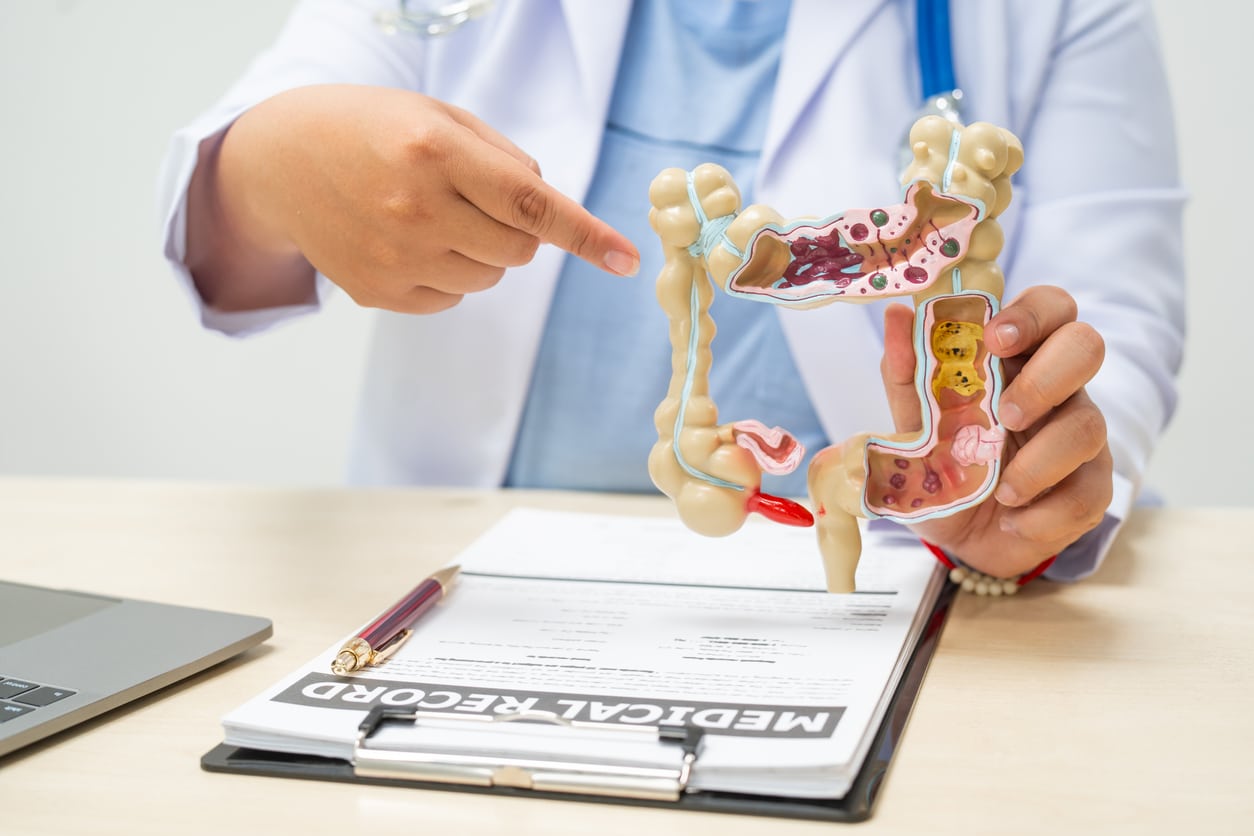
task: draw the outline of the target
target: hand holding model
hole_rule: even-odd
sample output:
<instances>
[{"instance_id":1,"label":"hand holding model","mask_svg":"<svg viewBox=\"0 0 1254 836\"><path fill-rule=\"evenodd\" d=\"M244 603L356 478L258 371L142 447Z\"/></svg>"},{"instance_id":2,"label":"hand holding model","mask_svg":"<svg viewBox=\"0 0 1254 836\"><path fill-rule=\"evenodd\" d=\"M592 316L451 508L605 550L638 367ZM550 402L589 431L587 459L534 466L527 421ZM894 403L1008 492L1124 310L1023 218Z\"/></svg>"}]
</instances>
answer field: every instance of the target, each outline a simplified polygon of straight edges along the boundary
<instances>
[{"instance_id":1,"label":"hand holding model","mask_svg":"<svg viewBox=\"0 0 1254 836\"><path fill-rule=\"evenodd\" d=\"M325 85L293 89L256 105L235 121L218 148L205 149L190 187L188 264L205 301L219 310L242 310L305 303L313 297L315 268L340 286L359 304L411 313L433 313L456 305L464 295L493 287L507 268L530 262L541 243L551 243L610 272L627 276L638 269L638 253L630 241L544 181L535 162L512 142L464 110L414 92L376 87Z\"/></svg>"},{"instance_id":2,"label":"hand holding model","mask_svg":"<svg viewBox=\"0 0 1254 836\"><path fill-rule=\"evenodd\" d=\"M970 567L999 578L1023 574L1062 550L1098 524L1111 499L1113 464L1103 416L1083 388L1099 369L1104 356L1104 341L1091 325L1077 321L1076 301L1062 289L1041 284L1024 291L991 320L984 336L988 352L1003 359L1003 373L1008 382L1000 401L999 418L1006 431L1005 464L992 500L956 514L919 523L914 528L923 538L957 556ZM921 429L915 381L915 356L911 340L914 312L904 305L893 305L886 311L883 377L897 432L914 434Z\"/></svg>"}]
</instances>

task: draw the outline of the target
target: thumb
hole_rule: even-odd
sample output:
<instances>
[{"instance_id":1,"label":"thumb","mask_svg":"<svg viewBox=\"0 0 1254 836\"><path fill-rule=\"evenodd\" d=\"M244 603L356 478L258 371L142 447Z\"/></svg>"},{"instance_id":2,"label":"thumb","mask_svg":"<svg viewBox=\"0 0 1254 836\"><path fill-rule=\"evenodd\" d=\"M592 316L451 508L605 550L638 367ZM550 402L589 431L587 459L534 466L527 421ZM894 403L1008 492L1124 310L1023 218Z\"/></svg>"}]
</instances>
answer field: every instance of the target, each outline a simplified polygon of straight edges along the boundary
<instances>
[{"instance_id":1,"label":"thumb","mask_svg":"<svg viewBox=\"0 0 1254 836\"><path fill-rule=\"evenodd\" d=\"M896 432L916 432L922 428L921 406L915 385L916 360L913 342L914 312L909 306L893 303L886 308L884 319L884 352L881 362L881 373Z\"/></svg>"}]
</instances>

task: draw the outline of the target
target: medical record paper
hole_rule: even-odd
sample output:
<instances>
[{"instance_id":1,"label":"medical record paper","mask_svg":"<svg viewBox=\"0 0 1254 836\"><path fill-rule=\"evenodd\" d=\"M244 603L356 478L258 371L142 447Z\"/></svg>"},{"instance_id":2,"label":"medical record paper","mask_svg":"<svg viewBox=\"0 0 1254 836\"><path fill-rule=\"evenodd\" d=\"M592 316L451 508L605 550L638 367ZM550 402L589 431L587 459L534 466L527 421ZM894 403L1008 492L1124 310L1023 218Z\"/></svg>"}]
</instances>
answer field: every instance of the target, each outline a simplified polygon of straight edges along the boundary
<instances>
[{"instance_id":1,"label":"medical record paper","mask_svg":"<svg viewBox=\"0 0 1254 836\"><path fill-rule=\"evenodd\" d=\"M422 730L388 730L375 745L449 752L502 752L518 746L519 723L487 722L513 713L539 713L604 730L698 726L706 735L689 785L693 789L818 798L841 798L855 778L944 583L944 572L921 544L901 529L866 532L855 594L827 594L813 530L791 529L755 520L731 537L710 540L690 532L673 518L632 517L515 509L460 555L461 574L443 601L415 625L413 636L387 662L346 677L329 673L339 642L293 675L224 718L226 743L257 749L351 759L358 726L368 709L382 705L426 711L435 720ZM612 758L631 763L667 763L675 751L655 738L575 733L562 728L527 731L528 745L551 748L570 760Z\"/></svg>"}]
</instances>

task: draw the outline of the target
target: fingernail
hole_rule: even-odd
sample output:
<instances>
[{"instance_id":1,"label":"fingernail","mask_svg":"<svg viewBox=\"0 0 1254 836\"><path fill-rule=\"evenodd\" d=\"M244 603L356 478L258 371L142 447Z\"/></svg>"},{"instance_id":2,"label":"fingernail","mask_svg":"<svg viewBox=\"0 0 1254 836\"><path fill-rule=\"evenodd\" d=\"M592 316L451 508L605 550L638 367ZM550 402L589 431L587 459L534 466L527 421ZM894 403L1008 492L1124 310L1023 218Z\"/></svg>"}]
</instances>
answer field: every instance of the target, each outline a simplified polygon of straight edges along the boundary
<instances>
[{"instance_id":1,"label":"fingernail","mask_svg":"<svg viewBox=\"0 0 1254 836\"><path fill-rule=\"evenodd\" d=\"M1003 533L1014 533L1017 531L1017 527L1012 519L1006 516L1002 516L999 520L999 527Z\"/></svg>"},{"instance_id":2,"label":"fingernail","mask_svg":"<svg viewBox=\"0 0 1254 836\"><path fill-rule=\"evenodd\" d=\"M998 411L998 418L1006 429L1013 430L1017 430L1022 429L1021 424L1023 420L1023 414L1021 409L1017 405L1012 402L1007 402L1003 401L999 406Z\"/></svg>"},{"instance_id":3,"label":"fingernail","mask_svg":"<svg viewBox=\"0 0 1254 836\"><path fill-rule=\"evenodd\" d=\"M1016 345L1020 335L1018 327L1009 323L997 325L995 331L1001 343L1004 347L1008 347Z\"/></svg>"},{"instance_id":4,"label":"fingernail","mask_svg":"<svg viewBox=\"0 0 1254 836\"><path fill-rule=\"evenodd\" d=\"M639 269L639 261L637 257L627 252L616 250L611 250L604 256L603 265L610 271L621 276L634 276Z\"/></svg>"},{"instance_id":5,"label":"fingernail","mask_svg":"<svg viewBox=\"0 0 1254 836\"><path fill-rule=\"evenodd\" d=\"M1008 506L1016 506L1018 503L1018 495L1014 489L1006 483L1002 483L997 489L995 493L995 498L1000 504Z\"/></svg>"}]
</instances>

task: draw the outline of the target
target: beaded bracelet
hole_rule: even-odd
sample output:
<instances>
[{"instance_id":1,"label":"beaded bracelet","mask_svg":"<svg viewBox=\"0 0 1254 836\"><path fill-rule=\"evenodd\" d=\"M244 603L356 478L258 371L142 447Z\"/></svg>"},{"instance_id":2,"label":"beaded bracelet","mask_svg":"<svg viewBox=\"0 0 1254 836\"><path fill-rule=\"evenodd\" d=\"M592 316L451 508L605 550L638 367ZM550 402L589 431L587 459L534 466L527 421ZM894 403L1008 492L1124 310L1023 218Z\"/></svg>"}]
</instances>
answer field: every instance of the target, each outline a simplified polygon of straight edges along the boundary
<instances>
[{"instance_id":1,"label":"beaded bracelet","mask_svg":"<svg viewBox=\"0 0 1254 836\"><path fill-rule=\"evenodd\" d=\"M1043 574L1056 561L1057 555L1047 558L1030 571L1016 578L998 578L958 564L937 546L924 540L923 545L944 565L949 569L949 579L960 586L963 591L994 597L1015 595L1019 588Z\"/></svg>"}]
</instances>

